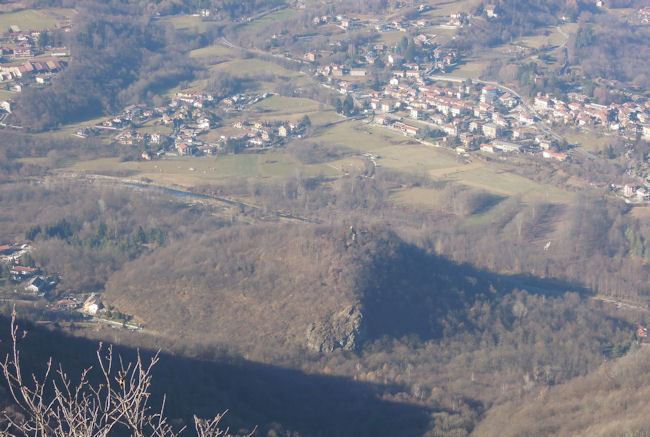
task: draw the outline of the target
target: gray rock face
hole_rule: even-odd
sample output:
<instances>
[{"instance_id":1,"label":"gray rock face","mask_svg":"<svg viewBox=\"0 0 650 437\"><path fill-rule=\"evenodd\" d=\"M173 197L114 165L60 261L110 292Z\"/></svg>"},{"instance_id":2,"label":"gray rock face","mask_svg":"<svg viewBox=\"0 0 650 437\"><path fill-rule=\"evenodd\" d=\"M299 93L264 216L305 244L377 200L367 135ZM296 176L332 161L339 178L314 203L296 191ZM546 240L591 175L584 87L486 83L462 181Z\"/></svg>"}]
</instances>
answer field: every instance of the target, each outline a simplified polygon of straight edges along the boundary
<instances>
[{"instance_id":1,"label":"gray rock face","mask_svg":"<svg viewBox=\"0 0 650 437\"><path fill-rule=\"evenodd\" d=\"M312 351L329 353L337 349L354 350L365 337L363 319L363 315L360 309L356 306L349 306L343 310L334 314L323 320L313 323L308 327L306 335L307 341L307 348Z\"/></svg>"}]
</instances>

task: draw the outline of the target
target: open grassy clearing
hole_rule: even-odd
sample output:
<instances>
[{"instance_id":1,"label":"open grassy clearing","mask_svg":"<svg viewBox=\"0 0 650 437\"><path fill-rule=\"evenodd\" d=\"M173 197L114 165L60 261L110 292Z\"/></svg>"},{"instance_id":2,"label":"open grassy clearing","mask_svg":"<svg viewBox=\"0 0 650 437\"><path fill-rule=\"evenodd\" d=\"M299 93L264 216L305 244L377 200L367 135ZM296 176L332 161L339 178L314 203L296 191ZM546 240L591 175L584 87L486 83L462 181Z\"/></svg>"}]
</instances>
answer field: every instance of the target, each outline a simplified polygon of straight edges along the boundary
<instances>
[{"instance_id":1,"label":"open grassy clearing","mask_svg":"<svg viewBox=\"0 0 650 437\"><path fill-rule=\"evenodd\" d=\"M210 68L210 70L227 72L238 77L273 74L292 77L301 76L301 73L287 69L275 63L255 58L249 58L247 59L238 59L218 64Z\"/></svg>"},{"instance_id":2,"label":"open grassy clearing","mask_svg":"<svg viewBox=\"0 0 650 437\"><path fill-rule=\"evenodd\" d=\"M312 141L344 146L362 152L369 152L379 156L378 166L413 173L426 173L435 180L450 181L481 189L502 196L522 195L523 200L541 199L556 202L566 202L572 195L550 185L541 184L515 174L478 161L466 165L454 154L448 151L415 143L399 134L384 128L356 124L352 122L344 122L331 127L313 137ZM422 196L406 197L398 195L397 200L413 202Z\"/></svg>"},{"instance_id":3,"label":"open grassy clearing","mask_svg":"<svg viewBox=\"0 0 650 437\"><path fill-rule=\"evenodd\" d=\"M424 210L431 208L439 202L441 191L433 188L415 187L397 190L391 194L391 199L395 204Z\"/></svg>"},{"instance_id":4,"label":"open grassy clearing","mask_svg":"<svg viewBox=\"0 0 650 437\"><path fill-rule=\"evenodd\" d=\"M35 134L46 138L53 136L67 136L74 135L79 128L86 127L94 126L110 118L107 114L99 117L85 120L74 123L67 124L56 130ZM116 135L118 131L108 130L102 130L101 133L104 134L108 134L112 136Z\"/></svg>"},{"instance_id":5,"label":"open grassy clearing","mask_svg":"<svg viewBox=\"0 0 650 437\"><path fill-rule=\"evenodd\" d=\"M156 161L135 161L121 162L116 158L109 158L75 163L68 169L92 173L108 173L123 172L131 174L133 178L147 178L158 184L167 186L178 185L188 187L208 183L216 183L225 182L234 177L239 177L251 180L268 180L279 179L292 175L299 171L309 176L323 175L336 176L341 172L326 164L308 165L300 164L284 151L274 151L261 154L224 155L215 157L194 157L171 159Z\"/></svg>"},{"instance_id":6,"label":"open grassy clearing","mask_svg":"<svg viewBox=\"0 0 650 437\"><path fill-rule=\"evenodd\" d=\"M365 167L365 158L358 156L350 156L345 158L329 162L324 164L328 167L335 170L341 174L347 173L351 171L362 171Z\"/></svg>"},{"instance_id":7,"label":"open grassy clearing","mask_svg":"<svg viewBox=\"0 0 650 437\"><path fill-rule=\"evenodd\" d=\"M292 9L282 9L282 10L266 15L242 26L242 30L247 31L258 29L264 29L266 26L290 19L295 18L299 15L299 11Z\"/></svg>"},{"instance_id":8,"label":"open grassy clearing","mask_svg":"<svg viewBox=\"0 0 650 437\"><path fill-rule=\"evenodd\" d=\"M523 200L528 201L536 199L552 202L563 203L567 201L571 198L571 194L553 186L548 184L541 184L511 172L492 166L484 165L477 165L469 164L465 169L459 168L443 173L442 179L449 180L504 196L521 195ZM436 172L431 175L436 178Z\"/></svg>"},{"instance_id":9,"label":"open grassy clearing","mask_svg":"<svg viewBox=\"0 0 650 437\"><path fill-rule=\"evenodd\" d=\"M650 205L645 205L641 206L636 206L632 208L630 212L631 216L640 220L650 220Z\"/></svg>"},{"instance_id":10,"label":"open grassy clearing","mask_svg":"<svg viewBox=\"0 0 650 437\"><path fill-rule=\"evenodd\" d=\"M569 143L578 145L585 150L592 153L597 153L603 150L603 149L609 142L613 141L615 137L604 135L600 133L586 131L580 132L569 130L562 133Z\"/></svg>"},{"instance_id":11,"label":"open grassy clearing","mask_svg":"<svg viewBox=\"0 0 650 437\"><path fill-rule=\"evenodd\" d=\"M325 106L325 109L320 110L320 111L308 114L312 122L312 126L316 127L320 126L340 120L342 118L334 110L327 106Z\"/></svg>"},{"instance_id":12,"label":"open grassy clearing","mask_svg":"<svg viewBox=\"0 0 650 437\"><path fill-rule=\"evenodd\" d=\"M4 14L0 14L0 31L4 32L8 31L11 25L16 25L22 30L40 30L54 28L56 24L66 20L75 14L74 9L52 8L50 9L37 9L23 10Z\"/></svg>"},{"instance_id":13,"label":"open grassy clearing","mask_svg":"<svg viewBox=\"0 0 650 437\"><path fill-rule=\"evenodd\" d=\"M449 17L450 14L464 11L468 11L471 6L476 2L472 0L463 0L459 1L447 0L433 0L426 3L434 9L428 13L429 16L434 17Z\"/></svg>"},{"instance_id":14,"label":"open grassy clearing","mask_svg":"<svg viewBox=\"0 0 650 437\"><path fill-rule=\"evenodd\" d=\"M390 32L382 32L380 35L379 41L385 44L390 47L399 44L403 37L408 37L408 34L403 32L397 31Z\"/></svg>"},{"instance_id":15,"label":"open grassy clearing","mask_svg":"<svg viewBox=\"0 0 650 437\"><path fill-rule=\"evenodd\" d=\"M150 134L155 133L159 133L165 135L171 135L173 129L169 126L162 125L157 123L157 119L153 119L148 121L139 127L138 126L137 131Z\"/></svg>"},{"instance_id":16,"label":"open grassy clearing","mask_svg":"<svg viewBox=\"0 0 650 437\"><path fill-rule=\"evenodd\" d=\"M8 90L0 89L0 100L4 101L5 100L12 99L16 94L17 93Z\"/></svg>"},{"instance_id":17,"label":"open grassy clearing","mask_svg":"<svg viewBox=\"0 0 650 437\"><path fill-rule=\"evenodd\" d=\"M301 116L306 113L312 113L318 111L321 105L317 102L312 100L301 98L283 97L285 96L274 95L255 104L253 108L270 111L274 117L283 116L288 116L292 118L297 115Z\"/></svg>"},{"instance_id":18,"label":"open grassy clearing","mask_svg":"<svg viewBox=\"0 0 650 437\"><path fill-rule=\"evenodd\" d=\"M377 127L368 125L362 125L352 120L347 120L318 132L312 139L313 141L348 147L361 152L369 152L381 155L384 150L390 147L402 144L407 144L408 140L403 136L387 129Z\"/></svg>"},{"instance_id":19,"label":"open grassy clearing","mask_svg":"<svg viewBox=\"0 0 650 437\"><path fill-rule=\"evenodd\" d=\"M453 76L464 77L468 77L474 79L478 79L487 65L488 64L488 60L472 58L465 58L463 62L453 69L450 74Z\"/></svg>"},{"instance_id":20,"label":"open grassy clearing","mask_svg":"<svg viewBox=\"0 0 650 437\"><path fill-rule=\"evenodd\" d=\"M200 16L188 15L179 16L167 17L163 20L172 24L176 30L185 30L183 31L195 30L200 33L205 32L208 24Z\"/></svg>"},{"instance_id":21,"label":"open grassy clearing","mask_svg":"<svg viewBox=\"0 0 650 437\"><path fill-rule=\"evenodd\" d=\"M233 54L233 50L227 47L219 45L213 45L193 50L188 54L192 58L196 58L216 56L229 56Z\"/></svg>"},{"instance_id":22,"label":"open grassy clearing","mask_svg":"<svg viewBox=\"0 0 650 437\"><path fill-rule=\"evenodd\" d=\"M578 27L577 23L566 23L558 27L556 26L550 26L543 30L543 34L525 37L521 38L512 44L518 45L522 45L539 50L543 46L558 47L565 43L567 39L567 35L577 32Z\"/></svg>"}]
</instances>

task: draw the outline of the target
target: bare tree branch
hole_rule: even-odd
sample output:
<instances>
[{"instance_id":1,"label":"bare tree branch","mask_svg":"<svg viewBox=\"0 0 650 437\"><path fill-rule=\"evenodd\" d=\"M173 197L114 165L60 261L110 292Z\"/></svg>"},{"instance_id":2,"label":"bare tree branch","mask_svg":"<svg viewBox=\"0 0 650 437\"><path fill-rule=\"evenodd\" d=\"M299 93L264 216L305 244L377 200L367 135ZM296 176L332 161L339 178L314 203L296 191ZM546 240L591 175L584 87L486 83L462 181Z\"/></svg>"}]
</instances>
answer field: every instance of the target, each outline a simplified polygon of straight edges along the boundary
<instances>
[{"instance_id":1,"label":"bare tree branch","mask_svg":"<svg viewBox=\"0 0 650 437\"><path fill-rule=\"evenodd\" d=\"M11 396L23 413L24 419L3 411L7 426L0 430L0 436L69 437L106 437L118 431L130 433L134 437L177 437L185 428L175 431L168 422L164 412L165 396L159 411L154 412L149 403L153 367L159 362L159 353L155 354L148 364L143 363L139 350L135 362L125 363L119 355L117 370L114 370L114 357L112 345L106 348L100 343L97 352L98 367L103 381L95 386L89 380L90 367L82 371L78 384L72 381L61 365L52 373L52 358L47 361L44 375L40 378L32 374L30 384L25 383L21 367L19 341L27 335L25 330L19 335L15 309L11 319L11 332L12 348L0 365L2 374L7 382ZM221 430L218 425L224 416L225 412L210 419L202 419L194 416L195 429L197 437L230 437L229 429ZM46 388L50 383L52 388L52 394L48 395Z\"/></svg>"}]
</instances>

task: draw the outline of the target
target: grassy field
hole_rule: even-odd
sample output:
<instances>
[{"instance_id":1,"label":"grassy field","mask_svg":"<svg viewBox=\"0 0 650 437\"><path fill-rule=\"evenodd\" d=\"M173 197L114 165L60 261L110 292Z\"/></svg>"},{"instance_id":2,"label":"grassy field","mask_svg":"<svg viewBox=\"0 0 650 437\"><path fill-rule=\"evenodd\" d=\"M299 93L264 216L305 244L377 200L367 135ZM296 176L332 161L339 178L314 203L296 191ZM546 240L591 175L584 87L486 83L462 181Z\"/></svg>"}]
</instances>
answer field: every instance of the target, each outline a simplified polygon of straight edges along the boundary
<instances>
[{"instance_id":1,"label":"grassy field","mask_svg":"<svg viewBox=\"0 0 650 437\"><path fill-rule=\"evenodd\" d=\"M408 37L408 34L403 32L397 31L391 32L381 32L379 41L387 45L388 46L392 46L397 44L401 41L403 37Z\"/></svg>"},{"instance_id":2,"label":"grassy field","mask_svg":"<svg viewBox=\"0 0 650 437\"><path fill-rule=\"evenodd\" d=\"M74 15L75 11L71 9L52 8L50 9L39 9L23 10L4 14L0 14L0 32L8 32L11 25L16 25L22 30L38 30L54 28L56 24L64 21Z\"/></svg>"},{"instance_id":3,"label":"grassy field","mask_svg":"<svg viewBox=\"0 0 650 437\"><path fill-rule=\"evenodd\" d=\"M303 75L299 72L289 70L275 63L253 58L249 58L247 59L238 59L218 64L212 67L211 70L216 71L223 71L239 77L272 74L293 77Z\"/></svg>"},{"instance_id":4,"label":"grassy field","mask_svg":"<svg viewBox=\"0 0 650 437\"><path fill-rule=\"evenodd\" d=\"M353 121L345 121L318 132L312 139L313 141L349 147L362 152L369 152L381 155L383 151L393 146L407 143L407 139L403 136L388 130L368 125L361 125L357 122Z\"/></svg>"},{"instance_id":5,"label":"grassy field","mask_svg":"<svg viewBox=\"0 0 650 437\"><path fill-rule=\"evenodd\" d=\"M165 126L160 124L156 124L156 119L148 121L139 128L138 129L139 132L148 133L148 134L155 133L159 133L165 135L171 135L173 129L169 126Z\"/></svg>"},{"instance_id":6,"label":"grassy field","mask_svg":"<svg viewBox=\"0 0 650 437\"><path fill-rule=\"evenodd\" d=\"M318 111L320 107L319 103L315 101L307 99L287 97L276 95L274 95L254 105L253 108L261 109L266 111L270 111L273 116L278 117L284 116L293 119L306 113L312 113Z\"/></svg>"},{"instance_id":7,"label":"grassy field","mask_svg":"<svg viewBox=\"0 0 650 437\"><path fill-rule=\"evenodd\" d=\"M438 202L442 191L431 188L413 187L411 188L403 189L396 191L391 195L391 199L395 204L418 209L426 209L434 207Z\"/></svg>"},{"instance_id":8,"label":"grassy field","mask_svg":"<svg viewBox=\"0 0 650 437\"><path fill-rule=\"evenodd\" d=\"M86 171L102 173L107 172L129 172L133 178L148 178L159 184L169 186L177 185L184 186L192 186L201 184L226 182L234 177L240 177L251 180L272 180L295 174L298 170L310 176L321 174L332 176L338 175L339 171L332 167L323 164L315 165L305 165L298 163L283 151L275 151L262 154L225 155L216 157L196 157L160 160L161 161L135 161L121 162L116 158L109 158L75 163L68 170Z\"/></svg>"},{"instance_id":9,"label":"grassy field","mask_svg":"<svg viewBox=\"0 0 650 437\"><path fill-rule=\"evenodd\" d=\"M4 89L0 90L0 101L8 100L9 99L13 98L16 94L17 93L6 90L2 90Z\"/></svg>"},{"instance_id":10,"label":"grassy field","mask_svg":"<svg viewBox=\"0 0 650 437\"><path fill-rule=\"evenodd\" d=\"M453 69L450 73L452 76L467 77L475 79L478 79L489 61L480 59L473 58L466 58L463 62Z\"/></svg>"},{"instance_id":11,"label":"grassy field","mask_svg":"<svg viewBox=\"0 0 650 437\"><path fill-rule=\"evenodd\" d=\"M521 195L523 200L527 201L535 199L540 199L552 202L563 203L567 201L571 198L571 194L550 185L538 183L508 171L503 170L490 165L479 163L474 163L462 168L450 169L441 174L443 180L448 180L458 182L465 185L491 192L498 195L504 196ZM436 177L439 173L433 172L432 176Z\"/></svg>"},{"instance_id":12,"label":"grassy field","mask_svg":"<svg viewBox=\"0 0 650 437\"><path fill-rule=\"evenodd\" d=\"M33 135L40 136L43 138L49 138L53 136L60 138L65 138L74 135L79 128L84 127L94 126L108 119L108 116L102 116L97 118L84 120L79 122L67 124L58 129L35 134ZM112 136L116 135L118 131L111 131L107 130L102 132L104 134L108 134Z\"/></svg>"},{"instance_id":13,"label":"grassy field","mask_svg":"<svg viewBox=\"0 0 650 437\"><path fill-rule=\"evenodd\" d=\"M294 9L284 9L267 15L242 26L243 30L248 31L256 29L262 29L272 24L289 19L296 17L300 13Z\"/></svg>"},{"instance_id":14,"label":"grassy field","mask_svg":"<svg viewBox=\"0 0 650 437\"><path fill-rule=\"evenodd\" d=\"M223 46L217 45L213 45L211 46L205 47L198 49L192 50L189 55L190 57L195 58L207 57L216 56L228 56L233 54L233 50L229 48Z\"/></svg>"},{"instance_id":15,"label":"grassy field","mask_svg":"<svg viewBox=\"0 0 650 437\"><path fill-rule=\"evenodd\" d=\"M521 195L526 200L538 198L555 202L564 202L571 197L569 193L549 185L541 184L491 165L478 161L467 164L453 152L415 143L401 135L384 128L372 126L362 126L354 122L344 122L316 134L312 141L341 145L360 152L369 152L379 156L378 165L385 168L429 175L432 179L440 181L450 181L485 190L501 196ZM396 200L413 204L415 199L422 199L421 193L416 195L397 194Z\"/></svg>"},{"instance_id":16,"label":"grassy field","mask_svg":"<svg viewBox=\"0 0 650 437\"><path fill-rule=\"evenodd\" d=\"M563 25L559 29L555 26L547 27L542 33L548 33L548 35L543 34L539 35L525 37L518 40L514 44L527 46L536 49L538 49L546 45L553 47L561 46L565 42L567 38L564 34L569 35L577 31L577 23L568 23Z\"/></svg>"},{"instance_id":17,"label":"grassy field","mask_svg":"<svg viewBox=\"0 0 650 437\"><path fill-rule=\"evenodd\" d=\"M616 137L605 136L599 133L586 131L584 132L578 132L571 130L562 133L562 134L570 144L576 144L587 151L593 153L597 153L603 150L604 147Z\"/></svg>"},{"instance_id":18,"label":"grassy field","mask_svg":"<svg viewBox=\"0 0 650 437\"><path fill-rule=\"evenodd\" d=\"M312 113L308 114L312 122L312 126L316 127L320 126L340 120L341 118L335 111L327 106L325 108L317 112Z\"/></svg>"},{"instance_id":19,"label":"grassy field","mask_svg":"<svg viewBox=\"0 0 650 437\"><path fill-rule=\"evenodd\" d=\"M641 206L636 206L632 208L630 212L631 216L637 219L642 220L650 220L650 206L648 205L645 205Z\"/></svg>"},{"instance_id":20,"label":"grassy field","mask_svg":"<svg viewBox=\"0 0 650 437\"><path fill-rule=\"evenodd\" d=\"M434 0L427 3L434 9L427 14L427 15L431 17L449 17L453 13L465 11L468 11L473 2L470 0L462 0L458 1L448 0Z\"/></svg>"},{"instance_id":21,"label":"grassy field","mask_svg":"<svg viewBox=\"0 0 650 437\"><path fill-rule=\"evenodd\" d=\"M165 18L165 20L173 25L175 29L180 30L188 31L189 30L195 30L200 33L205 32L206 28L206 22L202 20L201 16L185 15L177 16Z\"/></svg>"}]
</instances>

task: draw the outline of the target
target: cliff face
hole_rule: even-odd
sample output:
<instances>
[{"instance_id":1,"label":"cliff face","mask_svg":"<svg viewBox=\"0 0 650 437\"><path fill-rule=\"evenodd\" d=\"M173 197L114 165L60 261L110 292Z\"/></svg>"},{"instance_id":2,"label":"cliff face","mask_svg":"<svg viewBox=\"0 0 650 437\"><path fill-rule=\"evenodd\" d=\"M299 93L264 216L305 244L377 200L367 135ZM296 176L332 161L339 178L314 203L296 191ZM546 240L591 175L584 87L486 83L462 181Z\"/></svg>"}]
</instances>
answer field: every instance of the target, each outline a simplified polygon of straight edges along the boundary
<instances>
[{"instance_id":1,"label":"cliff face","mask_svg":"<svg viewBox=\"0 0 650 437\"><path fill-rule=\"evenodd\" d=\"M363 314L357 305L346 308L318 322L315 322L309 325L306 335L306 345L309 350L319 353L324 352L332 352L336 349L353 350L366 339L366 330L363 321Z\"/></svg>"}]
</instances>

